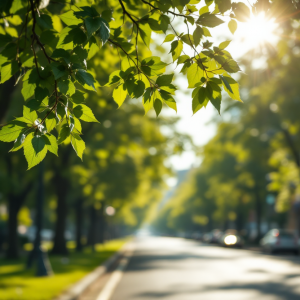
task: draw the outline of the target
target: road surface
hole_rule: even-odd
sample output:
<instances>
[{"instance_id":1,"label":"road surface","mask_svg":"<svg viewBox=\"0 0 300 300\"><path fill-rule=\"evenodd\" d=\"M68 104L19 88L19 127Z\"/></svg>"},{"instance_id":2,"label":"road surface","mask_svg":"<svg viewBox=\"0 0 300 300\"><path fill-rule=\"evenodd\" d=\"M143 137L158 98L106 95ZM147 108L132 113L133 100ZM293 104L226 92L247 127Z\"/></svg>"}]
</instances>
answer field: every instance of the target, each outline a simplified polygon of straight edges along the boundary
<instances>
[{"instance_id":1,"label":"road surface","mask_svg":"<svg viewBox=\"0 0 300 300\"><path fill-rule=\"evenodd\" d=\"M119 278L109 300L156 300L160 299L169 300L300 300L300 258L292 255L283 255L271 256L248 250L229 249L216 246L206 245L193 241L177 238L148 237L138 239L135 243L135 250L132 254L122 276L116 276Z\"/></svg>"}]
</instances>

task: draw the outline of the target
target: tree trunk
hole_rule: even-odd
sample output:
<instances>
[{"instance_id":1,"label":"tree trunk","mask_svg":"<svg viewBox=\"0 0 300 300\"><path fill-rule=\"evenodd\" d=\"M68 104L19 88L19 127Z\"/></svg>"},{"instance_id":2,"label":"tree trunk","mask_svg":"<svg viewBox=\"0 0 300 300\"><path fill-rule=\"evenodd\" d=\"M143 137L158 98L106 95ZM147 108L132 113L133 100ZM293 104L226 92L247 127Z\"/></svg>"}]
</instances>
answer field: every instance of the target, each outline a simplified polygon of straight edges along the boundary
<instances>
[{"instance_id":1,"label":"tree trunk","mask_svg":"<svg viewBox=\"0 0 300 300\"><path fill-rule=\"evenodd\" d=\"M96 242L101 243L103 244L105 240L105 233L106 225L104 211L104 207L105 203L103 201L102 204L101 209L97 210L97 214L98 218L97 217L96 235L97 235Z\"/></svg>"},{"instance_id":2,"label":"tree trunk","mask_svg":"<svg viewBox=\"0 0 300 300\"><path fill-rule=\"evenodd\" d=\"M17 220L18 211L18 206L16 202L16 198L11 195L9 198L8 208L9 208L8 230L8 247L7 251L6 256L9 259L15 259L19 257L19 244L17 230L18 221Z\"/></svg>"},{"instance_id":3,"label":"tree trunk","mask_svg":"<svg viewBox=\"0 0 300 300\"><path fill-rule=\"evenodd\" d=\"M236 213L237 214L236 223L236 228L238 232L242 231L244 228L244 219L245 219L243 203L241 198L240 197Z\"/></svg>"},{"instance_id":4,"label":"tree trunk","mask_svg":"<svg viewBox=\"0 0 300 300\"><path fill-rule=\"evenodd\" d=\"M67 216L68 209L67 204L67 196L70 185L69 179L63 176L63 170L68 167L71 155L71 146L61 150L63 150L60 156L60 160L57 161L57 165L54 165L54 176L53 181L56 192L57 197L56 220L55 229L55 233L53 241L53 246L52 253L64 255L68 253L65 236Z\"/></svg>"},{"instance_id":5,"label":"tree trunk","mask_svg":"<svg viewBox=\"0 0 300 300\"><path fill-rule=\"evenodd\" d=\"M8 225L8 248L6 253L6 257L10 259L15 259L19 257L19 245L17 229L18 225L18 221L17 218L19 211L23 204L25 200L33 185L33 182L31 182L23 189L19 195L10 194L8 197L9 201L8 206L9 210Z\"/></svg>"},{"instance_id":6,"label":"tree trunk","mask_svg":"<svg viewBox=\"0 0 300 300\"><path fill-rule=\"evenodd\" d=\"M82 236L83 217L83 201L84 200L80 199L76 202L75 206L76 214L76 224L75 222L76 230L76 250L77 252L81 252L83 247L82 240L81 242Z\"/></svg>"},{"instance_id":7,"label":"tree trunk","mask_svg":"<svg viewBox=\"0 0 300 300\"><path fill-rule=\"evenodd\" d=\"M52 251L53 254L59 254L64 255L68 253L66 245L65 233L66 229L67 209L67 195L69 187L69 182L66 178L62 177L59 170L55 174L54 179L54 183L56 190L57 198L56 219L55 230L54 243Z\"/></svg>"},{"instance_id":8,"label":"tree trunk","mask_svg":"<svg viewBox=\"0 0 300 300\"><path fill-rule=\"evenodd\" d=\"M87 241L88 245L94 246L96 242L96 229L97 217L96 210L93 205L92 207L91 205L89 213L90 223L88 233L88 239Z\"/></svg>"},{"instance_id":9,"label":"tree trunk","mask_svg":"<svg viewBox=\"0 0 300 300\"><path fill-rule=\"evenodd\" d=\"M262 210L262 206L261 199L260 197L258 188L256 186L255 191L255 203L256 219L257 231L257 235L256 240L259 241L261 237L261 224Z\"/></svg>"}]
</instances>

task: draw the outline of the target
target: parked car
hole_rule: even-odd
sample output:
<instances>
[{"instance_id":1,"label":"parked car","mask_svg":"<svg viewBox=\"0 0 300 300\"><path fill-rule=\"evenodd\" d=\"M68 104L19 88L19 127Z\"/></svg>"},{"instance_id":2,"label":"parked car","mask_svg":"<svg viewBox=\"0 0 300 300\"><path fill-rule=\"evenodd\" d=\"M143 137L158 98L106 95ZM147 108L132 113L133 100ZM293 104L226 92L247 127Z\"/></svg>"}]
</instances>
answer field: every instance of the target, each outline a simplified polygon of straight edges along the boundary
<instances>
[{"instance_id":1,"label":"parked car","mask_svg":"<svg viewBox=\"0 0 300 300\"><path fill-rule=\"evenodd\" d=\"M269 253L274 253L282 251L289 251L293 252L298 255L299 251L298 238L295 232L287 230L279 229L272 229L261 239L260 243L262 247L264 252Z\"/></svg>"},{"instance_id":2,"label":"parked car","mask_svg":"<svg viewBox=\"0 0 300 300\"><path fill-rule=\"evenodd\" d=\"M243 239L242 238L238 233L236 230L230 229L231 230L226 230L224 234L219 238L219 244L225 247L243 247L244 243Z\"/></svg>"}]
</instances>

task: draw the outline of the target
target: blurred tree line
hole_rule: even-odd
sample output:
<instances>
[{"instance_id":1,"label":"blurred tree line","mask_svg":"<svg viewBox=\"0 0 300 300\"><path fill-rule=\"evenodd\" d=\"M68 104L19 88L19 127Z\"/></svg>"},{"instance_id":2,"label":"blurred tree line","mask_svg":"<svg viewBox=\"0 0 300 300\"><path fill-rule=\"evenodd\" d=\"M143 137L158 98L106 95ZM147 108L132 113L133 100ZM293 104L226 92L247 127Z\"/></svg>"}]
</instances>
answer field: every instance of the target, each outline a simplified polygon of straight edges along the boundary
<instances>
[{"instance_id":1,"label":"blurred tree line","mask_svg":"<svg viewBox=\"0 0 300 300\"><path fill-rule=\"evenodd\" d=\"M300 65L300 43L298 38L300 33L300 24L297 3L277 0L273 2L273 6L269 6L268 1L259 1L260 5L268 5L266 10L270 17L275 17L279 24L276 34L280 37L277 45L264 44L260 49L252 49L241 61L244 72L239 80L242 88L241 94L244 103L227 104L223 113L223 118L214 118L218 125L217 132L212 140L199 151L202 161L199 167L190 171L188 178L179 186L175 195L166 205L160 213L154 224L156 228L165 233L174 233L180 231L193 231L198 230L207 231L217 228L226 229L234 227L239 230L247 229L247 223L255 221L257 238L261 236L262 220L269 224L275 222L279 226L297 230L300 234L300 187L299 182L300 160L300 121L299 117L300 101L299 69ZM261 67L257 68L258 59ZM273 205L272 198L277 199Z\"/></svg>"}]
</instances>

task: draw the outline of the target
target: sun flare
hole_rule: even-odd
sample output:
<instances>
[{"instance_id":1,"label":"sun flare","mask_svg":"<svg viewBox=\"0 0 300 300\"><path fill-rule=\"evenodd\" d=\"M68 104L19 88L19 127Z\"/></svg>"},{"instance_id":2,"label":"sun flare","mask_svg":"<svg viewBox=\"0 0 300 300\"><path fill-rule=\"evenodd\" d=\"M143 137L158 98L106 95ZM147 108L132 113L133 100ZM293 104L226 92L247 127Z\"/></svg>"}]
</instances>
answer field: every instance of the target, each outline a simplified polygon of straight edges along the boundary
<instances>
[{"instance_id":1,"label":"sun flare","mask_svg":"<svg viewBox=\"0 0 300 300\"><path fill-rule=\"evenodd\" d=\"M277 25L273 19L268 19L263 12L257 15L252 15L249 21L241 24L241 31L243 35L243 42L248 49L255 48L267 43L272 43L276 40L276 36L275 32L277 28Z\"/></svg>"}]
</instances>

